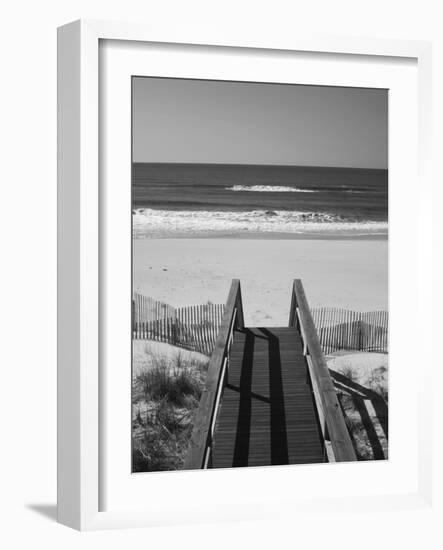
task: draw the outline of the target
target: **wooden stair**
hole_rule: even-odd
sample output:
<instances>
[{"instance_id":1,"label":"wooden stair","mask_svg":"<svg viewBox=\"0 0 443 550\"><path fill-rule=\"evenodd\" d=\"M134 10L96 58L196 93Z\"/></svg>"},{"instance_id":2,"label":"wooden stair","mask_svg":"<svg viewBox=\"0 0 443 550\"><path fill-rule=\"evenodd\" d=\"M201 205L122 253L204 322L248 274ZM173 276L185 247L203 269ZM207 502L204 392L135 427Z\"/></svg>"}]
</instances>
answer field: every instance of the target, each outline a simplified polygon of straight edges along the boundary
<instances>
[{"instance_id":1,"label":"wooden stair","mask_svg":"<svg viewBox=\"0 0 443 550\"><path fill-rule=\"evenodd\" d=\"M324 462L325 456L322 436L317 416L306 359L303 353L303 346L300 334L295 328L281 327L236 329L229 355L228 377L224 388L215 430L212 457L212 468Z\"/></svg>"}]
</instances>

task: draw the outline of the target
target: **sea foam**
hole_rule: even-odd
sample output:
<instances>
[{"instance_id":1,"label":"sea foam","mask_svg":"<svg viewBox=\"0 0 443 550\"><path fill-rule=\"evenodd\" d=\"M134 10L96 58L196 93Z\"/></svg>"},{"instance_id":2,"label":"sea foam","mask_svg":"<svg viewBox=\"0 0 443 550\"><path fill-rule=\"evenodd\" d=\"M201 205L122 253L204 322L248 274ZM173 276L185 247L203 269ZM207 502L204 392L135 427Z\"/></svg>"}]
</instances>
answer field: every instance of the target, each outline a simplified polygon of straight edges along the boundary
<instances>
[{"instance_id":1,"label":"sea foam","mask_svg":"<svg viewBox=\"0 0 443 550\"><path fill-rule=\"evenodd\" d=\"M227 190L235 191L258 192L285 192L308 193L313 193L318 192L317 190L296 188L296 187L283 186L265 185L232 185L234 186L224 188Z\"/></svg>"},{"instance_id":2,"label":"sea foam","mask_svg":"<svg viewBox=\"0 0 443 550\"><path fill-rule=\"evenodd\" d=\"M295 234L312 233L341 233L362 234L387 233L388 226L387 222L365 221L357 221L326 213L276 210L234 211L184 210L158 210L146 208L142 208L133 211L133 231L134 237L141 238L153 236L162 236L208 234L219 234L276 233L291 233Z\"/></svg>"}]
</instances>

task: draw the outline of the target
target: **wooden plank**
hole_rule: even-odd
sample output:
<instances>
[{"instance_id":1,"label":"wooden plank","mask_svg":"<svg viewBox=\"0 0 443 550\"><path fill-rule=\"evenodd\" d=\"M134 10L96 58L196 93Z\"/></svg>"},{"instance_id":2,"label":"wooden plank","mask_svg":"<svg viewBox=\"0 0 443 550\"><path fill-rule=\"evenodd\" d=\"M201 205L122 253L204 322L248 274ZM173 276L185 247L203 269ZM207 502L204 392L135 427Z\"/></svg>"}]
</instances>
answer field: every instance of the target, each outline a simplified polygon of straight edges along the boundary
<instances>
[{"instance_id":1,"label":"wooden plank","mask_svg":"<svg viewBox=\"0 0 443 550\"><path fill-rule=\"evenodd\" d=\"M307 382L307 364L302 352L300 337L295 329L286 327L262 329L252 328L237 333L230 357L231 361L229 379L229 385L225 388L221 410L217 424L212 461L213 467L232 467L261 465L306 463L324 461L321 433L318 425L310 386ZM247 368L247 356L252 356L252 372L246 376L242 369ZM280 349L280 355L277 359L274 353L270 353L270 345ZM245 351L248 345L246 334L249 334L249 350L245 356ZM254 338L254 347L250 342ZM257 346L261 350L256 353ZM264 330L268 333L265 338Z\"/></svg>"}]
</instances>

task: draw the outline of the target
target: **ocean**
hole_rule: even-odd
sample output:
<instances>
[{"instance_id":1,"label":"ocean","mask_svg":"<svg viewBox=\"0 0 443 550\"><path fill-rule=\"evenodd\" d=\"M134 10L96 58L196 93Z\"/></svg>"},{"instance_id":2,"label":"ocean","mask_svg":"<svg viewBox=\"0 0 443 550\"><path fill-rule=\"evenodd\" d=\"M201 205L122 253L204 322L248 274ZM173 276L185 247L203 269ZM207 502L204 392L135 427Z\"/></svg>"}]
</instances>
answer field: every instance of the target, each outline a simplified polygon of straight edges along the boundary
<instances>
[{"instance_id":1,"label":"ocean","mask_svg":"<svg viewBox=\"0 0 443 550\"><path fill-rule=\"evenodd\" d=\"M388 231L388 170L290 166L209 164L175 164L133 163L132 180L133 237L140 238L195 237L282 237L286 238L329 237L386 238Z\"/></svg>"}]
</instances>

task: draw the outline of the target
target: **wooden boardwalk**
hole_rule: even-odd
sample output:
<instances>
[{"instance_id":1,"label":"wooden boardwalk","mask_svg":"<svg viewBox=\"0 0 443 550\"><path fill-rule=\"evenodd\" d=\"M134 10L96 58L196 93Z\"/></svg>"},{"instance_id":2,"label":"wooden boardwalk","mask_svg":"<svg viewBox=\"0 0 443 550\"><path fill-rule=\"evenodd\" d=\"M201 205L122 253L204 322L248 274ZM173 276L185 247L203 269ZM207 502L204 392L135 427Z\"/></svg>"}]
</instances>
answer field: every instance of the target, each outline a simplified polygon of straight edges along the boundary
<instances>
[{"instance_id":1,"label":"wooden boardwalk","mask_svg":"<svg viewBox=\"0 0 443 550\"><path fill-rule=\"evenodd\" d=\"M240 280L233 279L213 352L210 358L205 384L198 408L183 469L196 469L354 461L356 456L326 362L302 284L299 279L294 280L290 302L288 327L245 328Z\"/></svg>"},{"instance_id":2,"label":"wooden boardwalk","mask_svg":"<svg viewBox=\"0 0 443 550\"><path fill-rule=\"evenodd\" d=\"M314 403L307 363L303 353L303 344L296 328L274 328L244 328L235 332L230 353L229 369L215 431L211 466L215 468L325 462L323 441Z\"/></svg>"}]
</instances>

